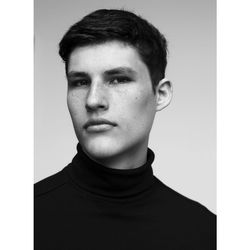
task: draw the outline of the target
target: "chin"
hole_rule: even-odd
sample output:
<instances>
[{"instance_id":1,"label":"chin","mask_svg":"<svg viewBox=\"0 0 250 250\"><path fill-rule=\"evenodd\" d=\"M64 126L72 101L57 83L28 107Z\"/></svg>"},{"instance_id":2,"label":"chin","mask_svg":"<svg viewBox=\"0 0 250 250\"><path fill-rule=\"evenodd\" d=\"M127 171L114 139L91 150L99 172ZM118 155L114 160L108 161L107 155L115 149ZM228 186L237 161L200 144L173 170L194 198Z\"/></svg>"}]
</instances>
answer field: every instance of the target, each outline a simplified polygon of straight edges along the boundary
<instances>
[{"instance_id":1,"label":"chin","mask_svg":"<svg viewBox=\"0 0 250 250\"><path fill-rule=\"evenodd\" d=\"M84 140L81 143L83 149L86 154L89 155L90 158L98 160L106 159L114 157L119 154L119 150L117 141L109 140L106 138L102 138L104 139L86 140L88 141Z\"/></svg>"}]
</instances>

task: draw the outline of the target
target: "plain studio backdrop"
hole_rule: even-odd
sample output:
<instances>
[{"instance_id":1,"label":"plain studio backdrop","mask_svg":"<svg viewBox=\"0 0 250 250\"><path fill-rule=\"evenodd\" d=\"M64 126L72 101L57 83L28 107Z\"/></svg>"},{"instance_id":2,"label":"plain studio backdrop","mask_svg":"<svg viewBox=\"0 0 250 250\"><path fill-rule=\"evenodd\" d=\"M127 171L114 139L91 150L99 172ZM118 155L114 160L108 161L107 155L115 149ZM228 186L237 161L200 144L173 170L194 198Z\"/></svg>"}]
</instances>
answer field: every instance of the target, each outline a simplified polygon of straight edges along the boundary
<instances>
[{"instance_id":1,"label":"plain studio backdrop","mask_svg":"<svg viewBox=\"0 0 250 250\"><path fill-rule=\"evenodd\" d=\"M35 138L35 182L36 182L59 171L71 161L76 152L77 141L68 111L66 102L67 84L65 76L64 65L58 54L58 44L64 34L70 26L87 14L97 9L104 8L124 8L142 16L159 29L165 36L169 43L169 55L166 76L173 84L174 95L171 104L166 109L157 113L151 133L149 147L155 152L156 158L153 164L154 174L167 185L182 194L201 203L213 212L216 212L216 4L215 0L164 0L160 1L116 0L111 1L87 0L35 0Z\"/></svg>"}]
</instances>

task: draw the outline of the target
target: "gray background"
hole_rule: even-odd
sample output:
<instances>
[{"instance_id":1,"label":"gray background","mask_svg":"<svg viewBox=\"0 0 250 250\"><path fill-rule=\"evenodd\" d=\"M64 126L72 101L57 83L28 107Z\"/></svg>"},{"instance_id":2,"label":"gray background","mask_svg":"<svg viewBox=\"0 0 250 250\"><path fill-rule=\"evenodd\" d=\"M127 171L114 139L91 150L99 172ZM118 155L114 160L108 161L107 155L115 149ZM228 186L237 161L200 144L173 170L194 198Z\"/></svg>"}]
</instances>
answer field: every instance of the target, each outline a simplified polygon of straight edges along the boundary
<instances>
[{"instance_id":1,"label":"gray background","mask_svg":"<svg viewBox=\"0 0 250 250\"><path fill-rule=\"evenodd\" d=\"M151 1L119 0L113 1L87 0L35 0L35 116L35 182L59 171L70 162L76 151L75 147L77 142L67 109L66 100L67 83L65 78L64 65L58 55L58 43L68 27L90 12L100 8L125 8L141 15L155 25L166 37L169 42L169 62L165 75L172 81L174 89L174 97L171 104L164 110L157 113L151 136L149 147L153 149L156 155L153 165L154 174L166 184L177 191L190 198L198 201L206 206L212 211L216 212L216 4L215 0L173 0Z\"/></svg>"}]
</instances>

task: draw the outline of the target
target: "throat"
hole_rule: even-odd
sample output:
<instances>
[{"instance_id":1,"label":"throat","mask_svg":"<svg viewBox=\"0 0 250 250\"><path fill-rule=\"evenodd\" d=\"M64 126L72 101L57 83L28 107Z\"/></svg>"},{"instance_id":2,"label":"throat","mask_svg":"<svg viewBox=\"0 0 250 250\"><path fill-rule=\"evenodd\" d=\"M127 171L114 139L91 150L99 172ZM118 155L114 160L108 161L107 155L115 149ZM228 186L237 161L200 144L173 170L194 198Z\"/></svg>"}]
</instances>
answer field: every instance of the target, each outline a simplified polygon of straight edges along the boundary
<instances>
[{"instance_id":1,"label":"throat","mask_svg":"<svg viewBox=\"0 0 250 250\"><path fill-rule=\"evenodd\" d=\"M111 157L99 159L91 159L93 160L100 164L101 164L106 167L113 169L125 170L134 169L139 167L145 164L147 160L147 146L144 150L140 150L139 152L135 150L131 150L127 152L123 152L123 153L115 155Z\"/></svg>"}]
</instances>

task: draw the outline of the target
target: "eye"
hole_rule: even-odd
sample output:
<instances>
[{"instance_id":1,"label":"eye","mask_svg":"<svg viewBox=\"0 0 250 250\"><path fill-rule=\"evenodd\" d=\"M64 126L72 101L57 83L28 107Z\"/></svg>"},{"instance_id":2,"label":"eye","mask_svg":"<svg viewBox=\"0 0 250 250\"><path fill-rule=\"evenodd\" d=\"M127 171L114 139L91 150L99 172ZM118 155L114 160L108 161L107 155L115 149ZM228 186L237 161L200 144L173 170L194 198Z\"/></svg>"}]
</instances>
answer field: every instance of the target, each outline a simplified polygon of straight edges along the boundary
<instances>
[{"instance_id":1,"label":"eye","mask_svg":"<svg viewBox=\"0 0 250 250\"><path fill-rule=\"evenodd\" d=\"M74 87L88 86L90 83L89 81L85 79L80 79L82 80L77 80L71 82L73 83L69 84Z\"/></svg>"},{"instance_id":2,"label":"eye","mask_svg":"<svg viewBox=\"0 0 250 250\"><path fill-rule=\"evenodd\" d=\"M128 77L124 76L119 76L121 77L115 77L110 80L109 83L112 84L116 85L117 84L121 84L130 82L132 80Z\"/></svg>"}]
</instances>

